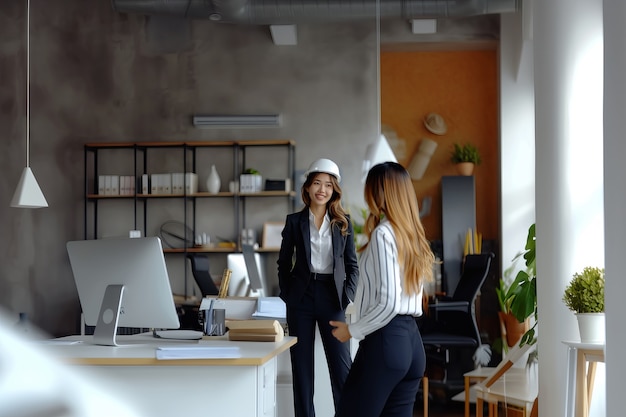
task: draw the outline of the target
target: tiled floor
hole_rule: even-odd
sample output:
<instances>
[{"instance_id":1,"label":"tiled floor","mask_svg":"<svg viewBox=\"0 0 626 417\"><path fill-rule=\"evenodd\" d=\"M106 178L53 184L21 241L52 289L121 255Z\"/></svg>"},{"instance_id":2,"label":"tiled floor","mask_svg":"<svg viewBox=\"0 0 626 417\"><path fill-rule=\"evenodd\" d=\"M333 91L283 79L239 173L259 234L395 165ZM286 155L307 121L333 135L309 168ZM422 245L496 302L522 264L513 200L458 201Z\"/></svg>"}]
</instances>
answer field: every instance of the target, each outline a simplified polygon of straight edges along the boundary
<instances>
[{"instance_id":1,"label":"tiled floor","mask_svg":"<svg viewBox=\"0 0 626 417\"><path fill-rule=\"evenodd\" d=\"M430 400L428 403L428 417L465 417L465 403L462 401L457 401L450 399L445 400L445 394L443 397L437 394L436 390L432 390L431 393ZM422 400L421 390L418 394L418 399L415 403L413 417L424 417L424 404ZM470 416L475 416L475 405L471 403L470 412Z\"/></svg>"},{"instance_id":2,"label":"tiled floor","mask_svg":"<svg viewBox=\"0 0 626 417\"><path fill-rule=\"evenodd\" d=\"M455 401L451 401L445 404L438 403L430 401L429 406L429 417L464 417L464 403ZM414 417L423 417L423 405L421 401L417 401L415 405ZM470 410L470 415L475 415L473 407Z\"/></svg>"}]
</instances>

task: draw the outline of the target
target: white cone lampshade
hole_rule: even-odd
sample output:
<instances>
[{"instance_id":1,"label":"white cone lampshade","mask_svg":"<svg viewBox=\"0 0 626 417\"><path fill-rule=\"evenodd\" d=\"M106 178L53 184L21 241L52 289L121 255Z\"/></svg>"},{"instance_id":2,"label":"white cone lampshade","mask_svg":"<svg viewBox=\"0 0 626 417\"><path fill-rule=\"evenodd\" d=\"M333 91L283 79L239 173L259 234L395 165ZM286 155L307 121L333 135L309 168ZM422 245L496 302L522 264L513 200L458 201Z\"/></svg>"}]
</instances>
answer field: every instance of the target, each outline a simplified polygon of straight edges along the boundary
<instances>
[{"instance_id":1,"label":"white cone lampshade","mask_svg":"<svg viewBox=\"0 0 626 417\"><path fill-rule=\"evenodd\" d=\"M48 203L44 196L30 167L26 166L23 171L22 175L16 189L11 202L11 207L26 208L39 208L48 207Z\"/></svg>"},{"instance_id":2,"label":"white cone lampshade","mask_svg":"<svg viewBox=\"0 0 626 417\"><path fill-rule=\"evenodd\" d=\"M26 65L27 70L26 77L27 81L26 86L26 166L23 171L19 182L13 196L11 203L11 207L22 208L39 208L48 207L48 204L40 188L30 167L30 55L30 0L27 0L27 21L26 46L27 44Z\"/></svg>"},{"instance_id":3,"label":"white cone lampshade","mask_svg":"<svg viewBox=\"0 0 626 417\"><path fill-rule=\"evenodd\" d=\"M385 162L398 162L384 134L380 134L375 142L367 146L366 150L366 154L362 164L362 180L364 183L370 169L375 165Z\"/></svg>"}]
</instances>

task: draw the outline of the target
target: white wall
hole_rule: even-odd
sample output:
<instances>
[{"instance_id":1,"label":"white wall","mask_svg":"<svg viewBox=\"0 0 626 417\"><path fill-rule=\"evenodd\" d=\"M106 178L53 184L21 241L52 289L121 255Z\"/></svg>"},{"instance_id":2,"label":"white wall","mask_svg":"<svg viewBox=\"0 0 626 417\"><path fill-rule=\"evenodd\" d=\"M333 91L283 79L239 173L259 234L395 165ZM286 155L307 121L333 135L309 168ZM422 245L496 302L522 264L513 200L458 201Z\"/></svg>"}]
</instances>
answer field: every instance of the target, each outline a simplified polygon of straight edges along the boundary
<instances>
[{"instance_id":1,"label":"white wall","mask_svg":"<svg viewBox=\"0 0 626 417\"><path fill-rule=\"evenodd\" d=\"M528 228L535 220L535 151L534 110L533 45L527 24L520 12L516 14L505 14L501 16L500 55L500 150L501 230L502 270L508 269L514 256L524 249ZM517 267L522 268L521 262Z\"/></svg>"}]
</instances>

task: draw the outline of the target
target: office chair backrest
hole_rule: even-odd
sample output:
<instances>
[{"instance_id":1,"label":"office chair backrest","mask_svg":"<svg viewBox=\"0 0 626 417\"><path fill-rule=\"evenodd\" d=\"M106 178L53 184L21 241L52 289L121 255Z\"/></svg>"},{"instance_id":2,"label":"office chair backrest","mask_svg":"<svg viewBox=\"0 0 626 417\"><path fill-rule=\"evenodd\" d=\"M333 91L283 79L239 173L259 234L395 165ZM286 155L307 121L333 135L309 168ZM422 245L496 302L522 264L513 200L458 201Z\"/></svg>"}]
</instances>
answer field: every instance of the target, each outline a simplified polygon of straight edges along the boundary
<instances>
[{"instance_id":1,"label":"office chair backrest","mask_svg":"<svg viewBox=\"0 0 626 417\"><path fill-rule=\"evenodd\" d=\"M187 256L190 260L191 264L192 273L197 284L201 291L202 297L206 297L208 295L218 295L219 291L210 275L209 268L209 259L206 255L194 253L188 253Z\"/></svg>"},{"instance_id":2,"label":"office chair backrest","mask_svg":"<svg viewBox=\"0 0 626 417\"><path fill-rule=\"evenodd\" d=\"M473 303L488 274L491 262L494 256L493 252L483 254L470 254L466 255L462 274L456 289L452 298L453 301L465 301Z\"/></svg>"}]
</instances>

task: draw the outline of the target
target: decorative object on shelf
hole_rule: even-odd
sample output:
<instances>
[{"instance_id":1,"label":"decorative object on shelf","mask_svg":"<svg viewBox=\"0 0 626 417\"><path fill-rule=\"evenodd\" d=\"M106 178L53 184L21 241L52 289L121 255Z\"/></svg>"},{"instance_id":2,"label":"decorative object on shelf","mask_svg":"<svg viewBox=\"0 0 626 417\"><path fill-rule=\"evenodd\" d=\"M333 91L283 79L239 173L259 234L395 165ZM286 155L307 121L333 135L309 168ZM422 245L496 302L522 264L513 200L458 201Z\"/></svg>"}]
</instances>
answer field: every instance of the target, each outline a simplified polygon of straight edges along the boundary
<instances>
[{"instance_id":1,"label":"decorative object on shelf","mask_svg":"<svg viewBox=\"0 0 626 417\"><path fill-rule=\"evenodd\" d=\"M464 246L464 256L471 254L478 254L482 253L482 234L469 228L466 233L465 241Z\"/></svg>"},{"instance_id":2,"label":"decorative object on shelf","mask_svg":"<svg viewBox=\"0 0 626 417\"><path fill-rule=\"evenodd\" d=\"M586 343L601 343L605 341L605 323L604 300L605 277L603 268L593 267L585 267L582 272L574 273L572 279L566 287L564 292L563 301L568 308L575 313L578 321L581 342Z\"/></svg>"},{"instance_id":3,"label":"decorative object on shelf","mask_svg":"<svg viewBox=\"0 0 626 417\"><path fill-rule=\"evenodd\" d=\"M426 129L432 133L438 135L442 135L446 134L447 130L447 126L442 116L436 113L430 113L425 116L423 123Z\"/></svg>"},{"instance_id":4,"label":"decorative object on shelf","mask_svg":"<svg viewBox=\"0 0 626 417\"><path fill-rule=\"evenodd\" d=\"M48 204L34 175L30 167L30 0L27 0L27 29L26 56L27 60L26 67L27 68L26 75L27 80L26 85L26 166L23 171L11 201L11 207L22 208L39 208L48 207Z\"/></svg>"},{"instance_id":5,"label":"decorative object on shelf","mask_svg":"<svg viewBox=\"0 0 626 417\"><path fill-rule=\"evenodd\" d=\"M214 164L211 167L210 173L206 180L207 191L212 194L216 194L219 192L221 185L221 180L216 168Z\"/></svg>"},{"instance_id":6,"label":"decorative object on shelf","mask_svg":"<svg viewBox=\"0 0 626 417\"><path fill-rule=\"evenodd\" d=\"M239 180L240 188L240 192L245 193L254 193L262 191L262 177L259 171L252 168L247 168L240 176L240 182Z\"/></svg>"},{"instance_id":7,"label":"decorative object on shelf","mask_svg":"<svg viewBox=\"0 0 626 417\"><path fill-rule=\"evenodd\" d=\"M250 245L254 246L256 243L256 233L253 229L249 228L245 228L241 230L240 235L240 245Z\"/></svg>"},{"instance_id":8,"label":"decorative object on shelf","mask_svg":"<svg viewBox=\"0 0 626 417\"><path fill-rule=\"evenodd\" d=\"M179 221L167 221L161 225L159 234L161 239L165 245L172 249L179 249L187 247L194 247L194 234L190 227Z\"/></svg>"},{"instance_id":9,"label":"decorative object on shelf","mask_svg":"<svg viewBox=\"0 0 626 417\"><path fill-rule=\"evenodd\" d=\"M467 176L472 175L473 171L475 165L480 165L482 161L478 149L473 145L469 143L462 145L455 142L450 159L452 163L456 164L459 174Z\"/></svg>"},{"instance_id":10,"label":"decorative object on shelf","mask_svg":"<svg viewBox=\"0 0 626 417\"><path fill-rule=\"evenodd\" d=\"M195 237L194 247L203 247L208 248L212 247L210 237L207 233L203 232L202 233L198 233Z\"/></svg>"},{"instance_id":11,"label":"decorative object on shelf","mask_svg":"<svg viewBox=\"0 0 626 417\"><path fill-rule=\"evenodd\" d=\"M417 153L413 157L409 166L407 170L413 180L421 180L427 168L431 158L435 151L438 145L437 142L427 138L423 138L419 146Z\"/></svg>"},{"instance_id":12,"label":"decorative object on shelf","mask_svg":"<svg viewBox=\"0 0 626 417\"><path fill-rule=\"evenodd\" d=\"M263 241L262 247L265 249L275 249L280 248L282 240L281 233L285 226L284 222L265 222L263 229Z\"/></svg>"}]
</instances>

